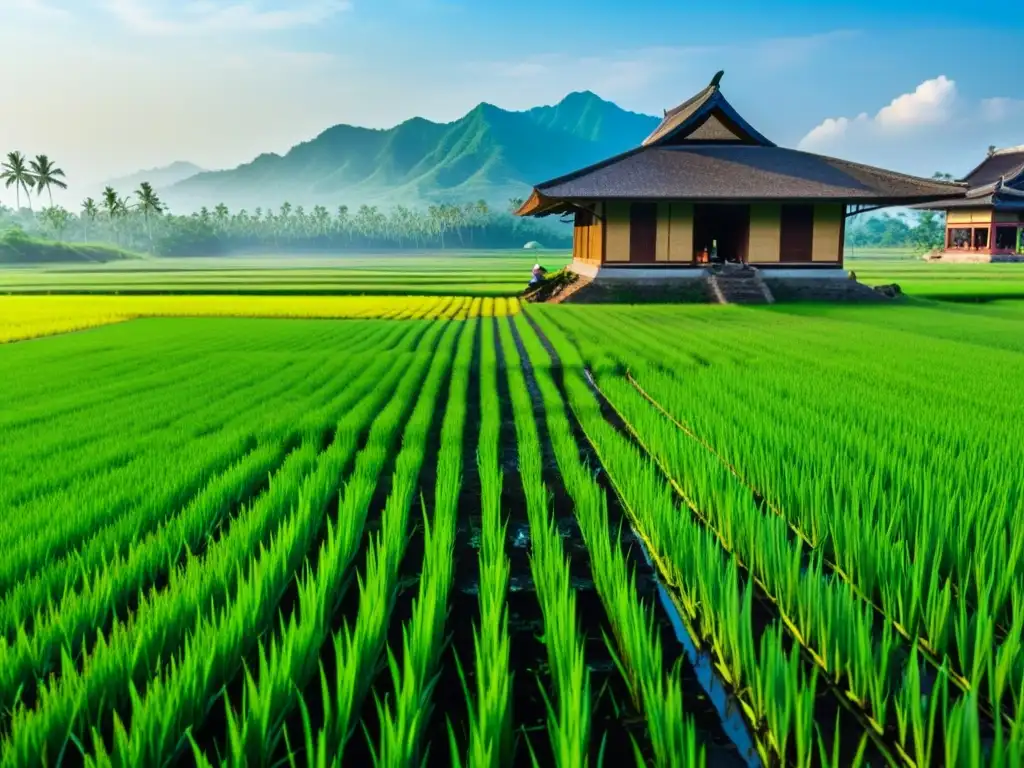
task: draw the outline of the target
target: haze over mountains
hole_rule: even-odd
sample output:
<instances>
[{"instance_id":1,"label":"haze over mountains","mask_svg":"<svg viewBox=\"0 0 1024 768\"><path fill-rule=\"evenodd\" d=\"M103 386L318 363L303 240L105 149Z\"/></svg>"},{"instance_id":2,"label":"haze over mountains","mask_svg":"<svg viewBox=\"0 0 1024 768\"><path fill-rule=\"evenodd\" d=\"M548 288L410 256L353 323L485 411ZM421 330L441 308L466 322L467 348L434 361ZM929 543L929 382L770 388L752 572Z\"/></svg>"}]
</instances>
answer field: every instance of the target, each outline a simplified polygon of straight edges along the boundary
<instances>
[{"instance_id":1,"label":"haze over mountains","mask_svg":"<svg viewBox=\"0 0 1024 768\"><path fill-rule=\"evenodd\" d=\"M441 125L416 116L386 131L338 124L281 155L267 153L231 170L190 171L186 163L127 177L114 185L126 192L143 180L149 180L175 212L181 213L223 202L233 209L278 206L284 202L306 206L419 204L484 200L493 206L507 207L509 198L527 196L532 185L637 146L659 123L659 118L626 111L590 92L574 92L557 104L514 113L483 102L457 121Z\"/></svg>"},{"instance_id":2,"label":"haze over mountains","mask_svg":"<svg viewBox=\"0 0 1024 768\"><path fill-rule=\"evenodd\" d=\"M139 184L144 181L148 181L156 190L164 190L181 181L204 171L204 169L190 162L178 161L166 166L139 171L130 175L107 180L102 186L111 186L121 194L125 194L138 188ZM101 191L97 191L94 196L98 197Z\"/></svg>"}]
</instances>

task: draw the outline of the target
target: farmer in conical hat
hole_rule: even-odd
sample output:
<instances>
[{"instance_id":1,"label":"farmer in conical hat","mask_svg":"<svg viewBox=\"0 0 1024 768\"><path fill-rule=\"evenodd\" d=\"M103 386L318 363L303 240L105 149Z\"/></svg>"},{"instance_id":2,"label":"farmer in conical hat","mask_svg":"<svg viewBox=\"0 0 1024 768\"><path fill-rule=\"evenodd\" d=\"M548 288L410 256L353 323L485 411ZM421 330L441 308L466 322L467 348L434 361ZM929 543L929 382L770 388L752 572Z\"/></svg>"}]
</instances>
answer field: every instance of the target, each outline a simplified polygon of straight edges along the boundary
<instances>
[{"instance_id":1,"label":"farmer in conical hat","mask_svg":"<svg viewBox=\"0 0 1024 768\"><path fill-rule=\"evenodd\" d=\"M534 265L532 272L532 276L529 284L531 287L537 285L542 282L546 273L546 271L539 263Z\"/></svg>"}]
</instances>

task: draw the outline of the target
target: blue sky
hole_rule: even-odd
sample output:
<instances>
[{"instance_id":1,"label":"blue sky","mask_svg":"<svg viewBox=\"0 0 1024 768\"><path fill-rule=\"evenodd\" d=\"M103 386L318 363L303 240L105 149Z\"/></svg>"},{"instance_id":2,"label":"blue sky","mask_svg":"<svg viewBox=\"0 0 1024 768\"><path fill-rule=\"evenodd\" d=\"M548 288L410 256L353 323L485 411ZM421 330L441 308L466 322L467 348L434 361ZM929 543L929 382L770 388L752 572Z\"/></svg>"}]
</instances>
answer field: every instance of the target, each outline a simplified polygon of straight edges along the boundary
<instances>
[{"instance_id":1,"label":"blue sky","mask_svg":"<svg viewBox=\"0 0 1024 768\"><path fill-rule=\"evenodd\" d=\"M658 115L704 86L715 70L724 69L723 92L750 121L776 142L915 173L966 172L990 145L1024 144L1024 3L975 0L970 3L863 0L857 3L734 0L717 4L662 0L596 1L576 5L525 0L509 3L456 0L67 0L0 0L0 93L5 94L0 149L52 154L75 182L88 183L177 160L190 160L208 168L233 166L263 151L281 151L339 121L382 128L416 115L443 121L455 119L483 100L514 110L557 101L569 91L589 89L627 108Z\"/></svg>"}]
</instances>

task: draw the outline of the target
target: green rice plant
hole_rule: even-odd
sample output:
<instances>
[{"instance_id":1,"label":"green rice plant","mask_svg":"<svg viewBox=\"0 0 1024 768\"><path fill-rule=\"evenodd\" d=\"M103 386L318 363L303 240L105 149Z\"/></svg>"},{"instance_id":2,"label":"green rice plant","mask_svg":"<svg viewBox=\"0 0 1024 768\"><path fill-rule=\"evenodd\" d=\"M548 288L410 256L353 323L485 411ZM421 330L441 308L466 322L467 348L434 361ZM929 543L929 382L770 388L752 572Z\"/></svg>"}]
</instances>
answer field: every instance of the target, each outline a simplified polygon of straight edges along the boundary
<instances>
[{"instance_id":1,"label":"green rice plant","mask_svg":"<svg viewBox=\"0 0 1024 768\"><path fill-rule=\"evenodd\" d=\"M84 483L81 488L68 489L69 495L60 497L68 504L82 493L89 503L76 505L74 510L62 515L61 525L48 525L34 540L27 519L17 548L12 548L11 569L19 561L25 569L45 552L49 560L5 595L0 608L0 623L7 635L48 600L80 585L112 550L154 531L169 510L187 501L189 493L223 469L260 436L275 440L292 432L303 411L311 408L306 398L321 398L347 367L343 359L329 365L299 369L279 378L269 376L265 386L238 391L226 399L217 399L188 419L178 421L172 431L161 432L163 439L155 442L161 447L155 452L142 451L132 466L147 478L131 490L122 492L119 487L133 488L132 478L113 472L107 474L102 485ZM61 550L83 535L81 548L60 558ZM151 492L136 505L129 504L124 500L147 489ZM282 394L288 393L293 402L281 402ZM40 502L55 503L48 495ZM182 444L191 446L188 452L181 451ZM112 510L118 519L108 520ZM261 426L253 428L254 418Z\"/></svg>"},{"instance_id":2,"label":"green rice plant","mask_svg":"<svg viewBox=\"0 0 1024 768\"><path fill-rule=\"evenodd\" d=\"M606 497L591 475L592 470L580 462L579 453L563 400L552 375L552 360L524 316L520 315L514 321L529 357L544 403L547 426L560 472L575 505L576 516L588 550L595 586L608 615L614 638L606 638L638 711L645 714L655 758L662 765L668 765L685 755L687 765L702 765L705 759L691 719L683 713L680 669L663 670L660 640L654 629L653 606L642 603L636 590L635 573L628 567L621 546L615 546L611 537Z\"/></svg>"},{"instance_id":3,"label":"green rice plant","mask_svg":"<svg viewBox=\"0 0 1024 768\"><path fill-rule=\"evenodd\" d=\"M495 768L511 765L514 750L511 705L513 678L510 668L509 614L506 600L511 568L505 549L508 520L501 515L501 503L503 479L498 456L501 427L498 391L498 368L494 322L486 319L480 327L480 402L481 420L477 451L477 463L481 485L481 516L479 564L479 622L474 625L474 667L476 683L475 696L467 694L469 743L465 763L472 768ZM453 737L452 752L458 764L462 763ZM484 317L495 316L499 310L495 309L489 316L485 300Z\"/></svg>"},{"instance_id":4,"label":"green rice plant","mask_svg":"<svg viewBox=\"0 0 1024 768\"><path fill-rule=\"evenodd\" d=\"M506 365L519 451L519 467L524 489L531 536L530 564L543 619L543 641L547 650L553 694L549 695L541 686L547 710L548 729L554 764L561 767L588 765L591 703L590 679L584 656L584 648L577 621L575 594L571 584L569 565L555 522L548 508L548 492L542 480L541 448L529 393L519 354L515 346L508 322L499 324L501 345Z\"/></svg>"},{"instance_id":5,"label":"green rice plant","mask_svg":"<svg viewBox=\"0 0 1024 768\"><path fill-rule=\"evenodd\" d=\"M128 604L132 598L152 585L156 578L190 551L195 551L225 518L232 506L246 497L284 457L285 443L270 443L255 450L223 475L216 478L182 512L142 539L130 544L123 555L115 550L114 557L98 566L82 561L80 567L99 570L75 593L66 588L61 602L39 611L32 618L31 631L19 627L14 643L0 642L0 700L12 705L20 688L59 663L61 648L79 649L87 639ZM361 392L360 388L346 388L341 394L300 415L285 410L280 415L308 435L323 430L335 414L356 402ZM338 374L341 379L349 379L365 362L357 355ZM371 365L377 377L384 375L392 361L384 356ZM17 609L18 604L6 604L9 610Z\"/></svg>"},{"instance_id":6,"label":"green rice plant","mask_svg":"<svg viewBox=\"0 0 1024 768\"><path fill-rule=\"evenodd\" d=\"M824 563L850 585L856 595L889 620L893 629L909 642L916 642L924 652L921 657L939 669L943 657L954 651L950 644L956 640L956 655L943 672L963 691L992 688L985 676L987 654L999 653L1005 660L1017 656L1020 633L991 619L980 619L997 606L1006 606L1017 581L1013 564L1024 550L1017 539L1015 552L992 555L992 562L1010 561L1011 568L974 568L975 598L967 600L979 615L978 631L966 631L967 614L960 612L960 630L955 632L957 590L939 580L941 569L932 568L930 559L919 557L910 562L906 547L892 541L888 532L879 528L877 522L852 515L819 512L835 499L823 503L815 502L806 508L817 512L820 522L810 521L807 535L788 518L789 527L805 542L822 550ZM914 536L916 550L934 549L947 534L935 526L935 515L921 515ZM693 412L693 403L678 398L679 386L664 384L658 395ZM578 336L576 341L587 348L591 360L606 360L607 343L601 348ZM643 371L648 387L667 376L654 363ZM614 374L600 378L607 391L618 390L620 400L632 394L617 385ZM983 537L988 541L1004 542L1012 540L994 530ZM662 347L658 354L659 364L680 354ZM749 450L735 461L751 466L750 457L758 452ZM701 439L735 473L743 477L729 461ZM988 714L1000 708L990 695ZM734 430L731 434L750 434L748 419L742 431ZM932 544L922 544L921 531L926 531ZM765 468L775 467L770 456L765 456ZM987 636L979 633L987 622L991 625ZM683 431L692 434L686 425L675 422ZM1000 515L987 516L990 526ZM788 517L783 510L775 509L777 515ZM780 422L772 421L772 435ZM776 408L780 398L770 401ZM794 419L787 415L783 425ZM803 432L799 439L806 445ZM1017 621L1015 612L1009 620ZM631 383L640 388L630 375Z\"/></svg>"},{"instance_id":7,"label":"green rice plant","mask_svg":"<svg viewBox=\"0 0 1024 768\"><path fill-rule=\"evenodd\" d=\"M606 422L586 381L581 357L558 330L539 317L535 318L561 357L569 403L583 430L595 448L635 526L667 584L679 593L683 618L690 622L699 642L709 642L716 653L718 670L739 700L754 730L763 760L782 755L783 744L812 745L814 730L809 718L775 718L775 722L769 722L770 711L746 693L766 671L752 662L754 645L748 599L739 600L738 559L722 559L722 539L707 526L676 506L673 489L653 462ZM791 676L785 686L775 686L775 696L782 697L775 712L802 712L814 697L814 681ZM786 735L775 734L770 727L787 727Z\"/></svg>"},{"instance_id":8,"label":"green rice plant","mask_svg":"<svg viewBox=\"0 0 1024 768\"><path fill-rule=\"evenodd\" d=\"M641 400L628 386L616 388L607 382L608 365L604 365L606 388L649 450L659 457L660 465L692 507L712 515L707 521L727 549L737 554L779 606L786 626L816 662L836 683L843 679L851 699L870 714L868 728L882 736L888 702L895 698L893 672L898 668L895 639L887 627L877 645L872 628L872 616L857 605L862 596L846 582L831 582L823 577L820 558L802 573L798 555L781 556L788 548L786 531L762 516L735 490L726 498L721 491L729 486L727 467L719 465L715 482L705 482L716 475L715 463L702 456L698 442L671 432L649 408L640 406ZM982 668L992 651L992 625L961 611L959 647L974 649L972 679L981 680ZM1006 653L1003 658L1008 661L1015 653ZM594 351L594 359L602 359L599 351ZM953 678L944 669L941 676Z\"/></svg>"},{"instance_id":9,"label":"green rice plant","mask_svg":"<svg viewBox=\"0 0 1024 768\"><path fill-rule=\"evenodd\" d=\"M143 598L131 624L116 623L85 660L82 673L69 655L64 657L60 677L40 688L38 704L32 709L21 708L12 715L11 732L3 744L2 765L32 765L52 759L72 739L83 740L101 724L103 713L125 705L128 691L141 689L190 631L203 616L218 614L248 579L261 578L266 574L289 580L274 553L299 535L314 536L319 525L298 525L294 514L311 513L308 503L293 507L303 479L315 465L318 471L307 480L336 484L339 472L355 452L358 437L390 395L404 369L397 365L384 381L363 374L352 385L360 400L340 421L334 443L319 457L319 445L308 444L290 458L275 484L235 521L227 535L212 545L202 558L191 557L181 569L172 570L168 586ZM261 551L278 570L254 560L248 572L240 571L245 562ZM182 735L165 731L159 741L180 740ZM426 338L436 337L436 327Z\"/></svg>"},{"instance_id":10,"label":"green rice plant","mask_svg":"<svg viewBox=\"0 0 1024 768\"><path fill-rule=\"evenodd\" d=\"M361 541L364 521L380 470L422 381L423 388L406 429L403 449L396 462L395 480L383 516L383 529L374 549L378 557L369 560L367 583L376 585L374 565L381 562L393 586L406 538L405 522L412 499L426 432L416 416L430 413L440 382L448 368L455 327L451 325L440 339L436 355L421 352L403 377L386 407L376 416L366 448L359 455L339 504L337 523L330 519L314 572L308 566L300 572L297 609L286 619L282 617L279 634L266 643L260 641L258 673L245 672L246 694L237 715L226 700L228 723L227 763L234 765L269 765L281 735L281 720L298 701L297 687L316 674L321 646L328 635L330 617L343 594L348 569ZM183 733L204 714L209 702L237 670L238 660L246 657L260 633L268 628L267 618L287 580L275 588L265 585L248 593L261 610L237 603L217 618L199 626L182 654L180 667L152 683L145 699L131 710L131 733L116 739L116 755L123 765L164 765L182 746ZM311 478L309 505L314 515L324 508L336 486L341 466L324 464ZM387 611L388 597L360 605L378 615ZM312 525L312 535L305 534L307 549L320 526ZM168 710L174 713L174 727L168 725ZM374 659L364 659L370 667Z\"/></svg>"},{"instance_id":11,"label":"green rice plant","mask_svg":"<svg viewBox=\"0 0 1024 768\"><path fill-rule=\"evenodd\" d=\"M389 667L394 688L394 700L376 697L381 729L378 746L372 750L375 764L386 766L423 765L427 759L429 749L423 744L432 711L431 698L444 645L444 632L448 608L449 593L453 583L459 493L461 489L462 459L468 384L480 314L480 299L474 299L467 326L460 336L448 393L448 402L441 431L433 512L433 520L424 518L424 556L417 596L414 600L411 617L403 627L403 640L400 659L393 649L388 651Z\"/></svg>"},{"instance_id":12,"label":"green rice plant","mask_svg":"<svg viewBox=\"0 0 1024 768\"><path fill-rule=\"evenodd\" d=\"M391 490L383 512L381 530L371 537L364 576L358 578L359 610L354 623L345 623L341 631L334 634L335 676L329 680L320 665L323 724L315 735L306 722L307 761L311 766L332 763L342 760L345 745L354 731L361 706L373 683L385 648L387 627L394 603L400 567L408 539L409 511L414 498L436 399L452 363L452 353L463 324L451 323L437 347L425 350L423 359L430 360L430 369L404 429L401 449L396 458ZM346 490L339 512L339 520L351 517L359 519L360 530L375 486L375 482L364 484L350 496L351 484ZM376 477L386 460L390 446L388 437L382 434L377 442L372 435L366 453L365 475ZM295 687L315 678L316 668L307 666L280 676L281 695L295 695ZM265 729L255 731L258 760L269 760L273 753L272 747L278 735ZM245 759L254 760L252 749L245 754L233 749L232 764L245 764ZM252 709L253 716L243 719L258 729L267 717ZM404 393L405 407L412 404L412 390ZM359 539L345 541L353 555ZM268 705L263 712L280 712L282 707ZM337 592L329 590L320 594L323 601ZM361 467L357 465L354 476L359 477ZM401 421L397 420L392 431L399 429Z\"/></svg>"}]
</instances>

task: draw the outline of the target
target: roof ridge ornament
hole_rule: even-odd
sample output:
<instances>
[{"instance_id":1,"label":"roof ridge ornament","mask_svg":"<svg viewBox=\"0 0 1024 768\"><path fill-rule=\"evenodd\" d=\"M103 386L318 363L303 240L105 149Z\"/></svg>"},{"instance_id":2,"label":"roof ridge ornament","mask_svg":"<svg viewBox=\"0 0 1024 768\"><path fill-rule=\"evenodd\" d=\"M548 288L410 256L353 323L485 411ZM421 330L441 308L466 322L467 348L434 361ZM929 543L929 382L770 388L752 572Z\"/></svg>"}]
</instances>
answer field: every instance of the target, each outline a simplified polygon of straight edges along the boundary
<instances>
[{"instance_id":1,"label":"roof ridge ornament","mask_svg":"<svg viewBox=\"0 0 1024 768\"><path fill-rule=\"evenodd\" d=\"M720 82L724 74L724 70L719 70L714 76L709 84L708 88L717 90L719 88Z\"/></svg>"}]
</instances>

